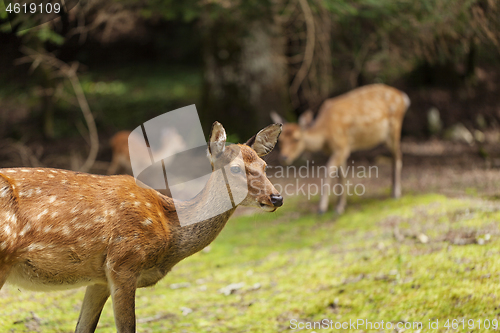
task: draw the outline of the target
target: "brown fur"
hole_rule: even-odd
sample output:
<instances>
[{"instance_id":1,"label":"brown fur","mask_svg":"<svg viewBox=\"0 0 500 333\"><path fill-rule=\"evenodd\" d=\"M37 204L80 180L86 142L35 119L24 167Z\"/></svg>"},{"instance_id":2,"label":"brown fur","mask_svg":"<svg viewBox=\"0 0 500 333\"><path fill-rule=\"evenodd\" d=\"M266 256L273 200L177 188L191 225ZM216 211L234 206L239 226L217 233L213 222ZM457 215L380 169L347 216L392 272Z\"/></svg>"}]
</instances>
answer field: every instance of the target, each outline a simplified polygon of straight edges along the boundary
<instances>
[{"instance_id":1,"label":"brown fur","mask_svg":"<svg viewBox=\"0 0 500 333\"><path fill-rule=\"evenodd\" d=\"M316 121L311 125L312 120L311 113L307 112L299 120L300 124L284 124L282 133L279 140L281 154L287 164L291 163L305 150L314 152L323 151L331 156L328 162L328 168L345 167L346 161L351 152L372 148L382 143L386 144L394 155L393 176L393 196L398 198L401 194L400 175L402 163L400 147L400 138L403 119L410 102L406 94L394 88L381 84L374 84L359 88L340 96L326 100L321 106ZM320 213L325 212L328 206L328 196L325 192L322 196L319 209ZM337 205L337 213L343 213L346 203L345 190ZM327 178L327 182L330 187L332 179ZM345 180L341 178L340 180L343 184ZM280 121L274 117L275 121Z\"/></svg>"},{"instance_id":2,"label":"brown fur","mask_svg":"<svg viewBox=\"0 0 500 333\"><path fill-rule=\"evenodd\" d=\"M132 174L132 169L130 163L130 156L128 146L128 139L131 133L130 131L120 131L113 136L110 141L110 145L112 150L112 160L107 172L108 175L119 173L123 171L129 174Z\"/></svg>"},{"instance_id":3,"label":"brown fur","mask_svg":"<svg viewBox=\"0 0 500 333\"><path fill-rule=\"evenodd\" d=\"M78 332L94 332L102 309L108 297L112 295L117 332L135 332L135 308L134 301L136 289L153 285L166 275L177 262L201 250L214 240L236 208L194 224L181 227L172 199L153 190L138 186L132 176L100 176L62 170L20 168L16 169L0 169L0 289L6 281L28 289L41 290L65 289L88 285L76 330ZM230 163L241 163L248 177L255 180L254 187L248 185L248 195L242 204L264 208L269 211L277 209L270 201L269 196L278 194L262 171L265 164L251 147L244 145L231 145L215 163L220 164L232 150L242 150L243 161L234 161ZM211 188L221 173L212 173L206 187L197 197L182 204L184 208L194 213L219 203L219 194Z\"/></svg>"}]
</instances>

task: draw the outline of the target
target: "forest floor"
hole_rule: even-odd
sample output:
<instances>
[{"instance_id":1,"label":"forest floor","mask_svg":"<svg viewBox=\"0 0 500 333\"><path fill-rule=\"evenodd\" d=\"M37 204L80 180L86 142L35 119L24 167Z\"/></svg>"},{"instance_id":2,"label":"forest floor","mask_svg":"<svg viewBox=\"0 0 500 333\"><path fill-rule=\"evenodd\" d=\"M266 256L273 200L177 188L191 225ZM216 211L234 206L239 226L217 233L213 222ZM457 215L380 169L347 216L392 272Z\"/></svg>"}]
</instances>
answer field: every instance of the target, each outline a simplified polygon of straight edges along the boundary
<instances>
[{"instance_id":1,"label":"forest floor","mask_svg":"<svg viewBox=\"0 0 500 333\"><path fill-rule=\"evenodd\" d=\"M486 147L489 154L486 159L476 153L477 149L462 145L439 141L419 143L408 140L404 141L403 198L396 200L389 198L390 160L379 150L353 155L353 166L378 166L378 177L350 179L365 186L365 195L348 197L347 211L338 217L331 206L328 213L318 216L316 212L319 196L290 195L285 198L285 205L274 213L262 213L247 209L240 209L211 246L178 264L169 275L154 287L138 290L136 305L139 332L294 332L305 326L305 332L335 332L344 324L342 331L362 332L373 331L369 325L406 325L407 332L456 332L484 331L500 320L500 169L496 165L499 155L496 147ZM7 285L0 292L0 332L73 332L84 293L83 289L49 293L35 293ZM97 332L115 332L111 301L105 306ZM278 184L293 183L294 178L270 178ZM320 180L310 179L303 182L310 184Z\"/></svg>"}]
</instances>

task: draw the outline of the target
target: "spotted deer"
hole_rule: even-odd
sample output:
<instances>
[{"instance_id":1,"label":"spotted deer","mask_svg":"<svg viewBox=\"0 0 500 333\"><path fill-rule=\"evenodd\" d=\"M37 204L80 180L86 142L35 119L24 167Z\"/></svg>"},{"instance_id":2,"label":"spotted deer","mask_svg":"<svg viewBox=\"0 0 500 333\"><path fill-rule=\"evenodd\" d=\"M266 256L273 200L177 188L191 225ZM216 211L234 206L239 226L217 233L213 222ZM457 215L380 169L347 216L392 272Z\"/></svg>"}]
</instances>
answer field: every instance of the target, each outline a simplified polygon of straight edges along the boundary
<instances>
[{"instance_id":1,"label":"spotted deer","mask_svg":"<svg viewBox=\"0 0 500 333\"><path fill-rule=\"evenodd\" d=\"M383 84L372 84L354 90L334 98L328 99L321 105L315 121L310 110L302 114L298 123L287 123L276 113L271 113L272 119L276 122L284 122L283 131L279 139L279 145L281 157L286 164L290 164L305 151L315 152L323 151L330 155L327 165L326 180L325 182L330 189L333 183L330 175L338 175L343 190L337 203L336 210L340 215L345 211L346 199L345 180L341 171L346 168L346 161L352 152L372 148L382 143L386 144L393 156L392 189L392 196L398 199L401 195L401 181L402 155L400 147L400 138L403 119L410 104L410 98L403 92ZM322 191L318 213L324 213L328 209L329 191Z\"/></svg>"},{"instance_id":2,"label":"spotted deer","mask_svg":"<svg viewBox=\"0 0 500 333\"><path fill-rule=\"evenodd\" d=\"M212 172L204 189L194 199L178 203L154 190L136 185L135 179L129 175L111 176L100 176L54 169L13 168L0 170L0 289L5 282L24 288L39 291L87 287L75 332L94 332L106 300L111 295L117 332L135 332L135 289L154 285L168 273L179 261L203 249L216 238L236 208L187 226L181 226L176 211L180 207L195 214L219 203L228 192L217 191L214 184L221 181L221 172ZM271 213L283 204L283 199L265 175L266 164L261 158L274 148L281 130L281 124L273 124L260 131L244 145L236 144L225 146L226 135L221 123L215 122L212 128L209 141L208 154L214 171L228 165L228 173L236 183L248 187L248 193L240 205L256 207ZM241 155L231 160L231 155L236 149Z\"/></svg>"},{"instance_id":3,"label":"spotted deer","mask_svg":"<svg viewBox=\"0 0 500 333\"><path fill-rule=\"evenodd\" d=\"M144 152L144 156L136 156L136 164L142 161L145 167L150 164L150 155L141 148L143 144L142 138L137 138L133 132L129 131L119 131L111 138L110 143L112 150L112 160L107 172L108 175L124 172L129 174L133 174L129 152L129 148L135 150L137 154ZM182 137L175 128L168 128L161 133L159 150L154 153L158 156L169 156L182 151L185 149L186 145ZM136 165L140 168L142 166Z\"/></svg>"}]
</instances>

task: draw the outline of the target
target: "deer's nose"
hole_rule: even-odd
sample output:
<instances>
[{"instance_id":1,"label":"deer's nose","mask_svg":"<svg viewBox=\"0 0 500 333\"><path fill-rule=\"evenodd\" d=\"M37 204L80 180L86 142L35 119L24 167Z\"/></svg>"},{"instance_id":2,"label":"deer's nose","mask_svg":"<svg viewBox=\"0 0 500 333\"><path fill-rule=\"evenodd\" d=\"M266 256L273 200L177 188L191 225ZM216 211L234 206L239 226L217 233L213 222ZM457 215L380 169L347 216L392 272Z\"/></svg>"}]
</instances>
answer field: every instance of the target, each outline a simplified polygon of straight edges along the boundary
<instances>
[{"instance_id":1,"label":"deer's nose","mask_svg":"<svg viewBox=\"0 0 500 333\"><path fill-rule=\"evenodd\" d=\"M270 198L272 203L274 207L281 207L283 204L283 197L280 195L271 194Z\"/></svg>"}]
</instances>

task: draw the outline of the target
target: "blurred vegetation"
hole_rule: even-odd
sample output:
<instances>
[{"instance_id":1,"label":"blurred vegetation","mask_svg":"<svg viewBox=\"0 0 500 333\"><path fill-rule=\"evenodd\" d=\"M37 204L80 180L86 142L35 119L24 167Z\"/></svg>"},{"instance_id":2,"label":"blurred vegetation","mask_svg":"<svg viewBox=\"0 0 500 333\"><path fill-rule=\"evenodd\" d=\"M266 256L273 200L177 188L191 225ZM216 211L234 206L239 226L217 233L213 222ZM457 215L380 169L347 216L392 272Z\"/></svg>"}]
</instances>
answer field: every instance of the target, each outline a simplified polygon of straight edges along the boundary
<instances>
[{"instance_id":1,"label":"blurred vegetation","mask_svg":"<svg viewBox=\"0 0 500 333\"><path fill-rule=\"evenodd\" d=\"M476 320L475 331L487 331L477 329L477 319L500 320L496 305L498 290L498 224L500 213L490 202L479 199L453 199L435 194L408 195L399 200L354 198L345 215L334 221L332 212L320 217L313 213L317 199L307 203L300 197L290 198L286 205L275 213L236 217L231 220L211 247L185 260L153 288L138 289L136 303L139 332L277 332L290 330L290 320L319 321L325 318L342 322L361 318L374 322L421 322L426 326L430 320L439 320L439 330L424 328L424 332L448 332L444 325L447 319ZM84 293L82 289L44 294L18 290L6 285L0 298L0 327L2 331L29 332L73 332ZM107 301L98 328L99 332L115 332L111 302ZM225 295L220 290L232 284L233 291ZM457 332L471 332L467 327ZM321 330L327 332L338 332L338 330Z\"/></svg>"},{"instance_id":2,"label":"blurred vegetation","mask_svg":"<svg viewBox=\"0 0 500 333\"><path fill-rule=\"evenodd\" d=\"M79 1L75 9L61 14L59 19L28 29L43 21L44 17L11 15L9 22L4 7L0 8L0 41L3 46L0 53L0 136L29 144L80 136L80 147L86 135L75 93L60 71L33 56L27 60L28 53L54 57L76 70L96 121L98 131L104 141L119 129L130 129L155 116L187 104L197 104L204 128L208 129L214 120L222 121L230 131L243 139L270 122L268 112L275 110L292 120L307 108L317 109L324 99L368 83L382 82L396 86L409 94L413 103L403 128L403 135L429 136L426 114L429 109L438 108L445 128L462 121L469 129L478 128L478 114L487 126L498 126L500 101L496 95L500 81L500 5L495 0L333 0L174 1L89 1Z\"/></svg>"},{"instance_id":3,"label":"blurred vegetation","mask_svg":"<svg viewBox=\"0 0 500 333\"><path fill-rule=\"evenodd\" d=\"M185 67L173 67L166 65L149 66L140 64L115 69L108 68L95 71L82 75L81 79L83 88L89 100L93 106L93 110L98 122L105 128L124 129L135 123L139 124L141 119L148 120L168 110L172 110L192 103L200 98L201 73L197 68Z\"/></svg>"}]
</instances>

